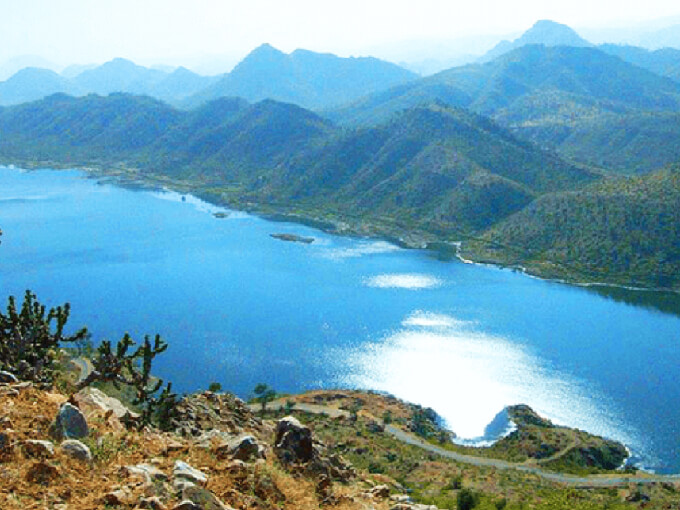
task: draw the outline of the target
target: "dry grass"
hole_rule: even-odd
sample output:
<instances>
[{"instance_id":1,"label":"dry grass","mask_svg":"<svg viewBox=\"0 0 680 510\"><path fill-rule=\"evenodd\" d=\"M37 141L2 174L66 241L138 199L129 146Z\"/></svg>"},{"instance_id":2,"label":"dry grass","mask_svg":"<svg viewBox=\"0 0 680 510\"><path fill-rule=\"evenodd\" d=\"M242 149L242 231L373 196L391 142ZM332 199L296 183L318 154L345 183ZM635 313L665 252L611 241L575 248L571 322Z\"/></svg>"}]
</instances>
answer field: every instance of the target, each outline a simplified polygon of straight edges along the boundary
<instances>
[{"instance_id":1,"label":"dry grass","mask_svg":"<svg viewBox=\"0 0 680 510\"><path fill-rule=\"evenodd\" d=\"M22 392L18 397L0 397L0 424L15 445L11 453L0 460L0 510L54 509L83 510L106 508L101 498L109 492L124 487L130 489L133 503L150 494L150 489L137 479L128 477L122 467L142 463L151 463L170 476L175 460L181 459L208 475L207 489L224 502L238 509L276 508L315 509L321 506L315 490L316 480L290 474L281 467L270 451L265 461L241 465L218 459L212 450L193 446L188 440L151 430L141 432L122 430L101 415L89 415L88 420L92 433L84 442L90 446L95 460L90 466L59 453L59 447L55 456L44 461L26 457L19 444L26 439L49 439L49 428L66 396L56 393L49 393L32 388ZM354 482L347 485L333 483L334 507L340 510L362 510L364 506L359 494L364 487ZM42 482L32 479L29 474L38 464L49 475ZM169 509L181 500L170 493L165 499ZM183 443L184 448L168 452L167 446L171 441ZM383 502L374 502L375 510L384 510L387 504ZM269 442L273 438L260 438ZM132 508L132 504L121 508Z\"/></svg>"}]
</instances>

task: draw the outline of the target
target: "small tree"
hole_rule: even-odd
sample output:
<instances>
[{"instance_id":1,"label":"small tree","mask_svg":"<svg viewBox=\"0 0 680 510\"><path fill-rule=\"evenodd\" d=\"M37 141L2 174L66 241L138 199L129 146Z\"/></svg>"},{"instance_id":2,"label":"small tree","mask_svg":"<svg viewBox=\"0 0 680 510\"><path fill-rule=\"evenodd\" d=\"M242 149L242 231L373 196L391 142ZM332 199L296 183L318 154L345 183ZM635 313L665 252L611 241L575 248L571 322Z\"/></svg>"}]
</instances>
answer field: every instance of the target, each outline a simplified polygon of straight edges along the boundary
<instances>
[{"instance_id":1,"label":"small tree","mask_svg":"<svg viewBox=\"0 0 680 510\"><path fill-rule=\"evenodd\" d=\"M296 405L295 401L290 399L286 399L284 410L287 415L291 414Z\"/></svg>"},{"instance_id":2,"label":"small tree","mask_svg":"<svg viewBox=\"0 0 680 510\"><path fill-rule=\"evenodd\" d=\"M260 383L255 386L254 390L253 390L262 407L262 413L264 414L268 402L270 402L274 400L276 396L276 391L268 386L268 384Z\"/></svg>"}]
</instances>

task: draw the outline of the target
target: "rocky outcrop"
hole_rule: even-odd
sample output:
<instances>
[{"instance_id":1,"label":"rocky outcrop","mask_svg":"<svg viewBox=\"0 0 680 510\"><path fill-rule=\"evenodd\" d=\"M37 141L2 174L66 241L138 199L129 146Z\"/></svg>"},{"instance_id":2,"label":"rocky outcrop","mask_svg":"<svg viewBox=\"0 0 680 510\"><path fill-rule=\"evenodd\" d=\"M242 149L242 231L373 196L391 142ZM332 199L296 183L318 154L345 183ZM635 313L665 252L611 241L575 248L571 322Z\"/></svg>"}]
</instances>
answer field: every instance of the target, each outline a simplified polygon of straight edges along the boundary
<instances>
[{"instance_id":1,"label":"rocky outcrop","mask_svg":"<svg viewBox=\"0 0 680 510\"><path fill-rule=\"evenodd\" d=\"M285 463L306 463L313 459L314 453L311 430L307 427L302 425L297 419L291 416L287 416L277 422L274 450L278 458Z\"/></svg>"},{"instance_id":2,"label":"rocky outcrop","mask_svg":"<svg viewBox=\"0 0 680 510\"><path fill-rule=\"evenodd\" d=\"M290 415L277 421L274 449L275 454L284 465L297 466L310 474L325 475L333 480L346 481L355 476L355 471L350 464L337 454L329 454L324 444L314 440L310 429L302 424L295 418Z\"/></svg>"},{"instance_id":3,"label":"rocky outcrop","mask_svg":"<svg viewBox=\"0 0 680 510\"><path fill-rule=\"evenodd\" d=\"M187 437L198 437L210 430L216 433L227 433L229 438L247 432L256 433L260 435L269 431L260 419L256 417L246 404L240 399L230 394L219 394L210 392L186 396L174 407L169 428L179 435Z\"/></svg>"}]
</instances>

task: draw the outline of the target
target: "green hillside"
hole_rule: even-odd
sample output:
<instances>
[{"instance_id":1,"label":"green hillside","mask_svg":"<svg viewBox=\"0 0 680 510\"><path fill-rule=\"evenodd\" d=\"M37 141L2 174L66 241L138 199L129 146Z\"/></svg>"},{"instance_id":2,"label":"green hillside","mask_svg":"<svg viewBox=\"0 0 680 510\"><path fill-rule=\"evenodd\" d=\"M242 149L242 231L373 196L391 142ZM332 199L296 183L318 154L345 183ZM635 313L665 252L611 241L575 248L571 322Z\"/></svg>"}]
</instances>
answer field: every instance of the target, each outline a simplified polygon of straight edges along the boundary
<instances>
[{"instance_id":1,"label":"green hillside","mask_svg":"<svg viewBox=\"0 0 680 510\"><path fill-rule=\"evenodd\" d=\"M612 114L595 115L591 118L571 123L567 122L536 126L528 123L513 130L519 137L531 140L543 146L548 146L559 152L563 157L590 165L626 173L644 173L661 168L680 159L680 114L673 112L645 112L622 115Z\"/></svg>"},{"instance_id":2,"label":"green hillside","mask_svg":"<svg viewBox=\"0 0 680 510\"><path fill-rule=\"evenodd\" d=\"M79 98L57 95L38 102L0 109L0 161L33 165L94 166L104 170L123 169L129 179L179 187L228 206L331 222L339 231L386 236L419 246L429 242L478 240L464 244L464 251L476 259L529 266L534 272L576 280L602 281L677 288L680 251L680 188L677 169L638 178L614 178L572 165L529 142L519 140L513 133L486 117L439 103L410 108L373 127L350 129L338 127L314 113L294 105L267 100L251 105L237 98L223 98L190 112L178 110L150 98L118 94ZM671 141L659 140L658 144L671 154Z\"/></svg>"},{"instance_id":3,"label":"green hillside","mask_svg":"<svg viewBox=\"0 0 680 510\"><path fill-rule=\"evenodd\" d=\"M525 45L486 63L459 67L366 97L342 108L327 112L328 117L343 125L351 126L380 124L395 112L435 100L451 106L464 107L490 117L522 138L538 143L575 162L626 172L651 171L677 160L676 144L678 129L674 114L680 113L680 83L591 47Z\"/></svg>"},{"instance_id":4,"label":"green hillside","mask_svg":"<svg viewBox=\"0 0 680 510\"><path fill-rule=\"evenodd\" d=\"M467 243L465 252L476 258L508 264L525 266L544 275L563 277L579 281L607 281L636 286L652 286L680 289L680 167L676 167L637 178L617 178L601 181L581 191L561 192L542 196L526 208L490 229L480 240Z\"/></svg>"}]
</instances>

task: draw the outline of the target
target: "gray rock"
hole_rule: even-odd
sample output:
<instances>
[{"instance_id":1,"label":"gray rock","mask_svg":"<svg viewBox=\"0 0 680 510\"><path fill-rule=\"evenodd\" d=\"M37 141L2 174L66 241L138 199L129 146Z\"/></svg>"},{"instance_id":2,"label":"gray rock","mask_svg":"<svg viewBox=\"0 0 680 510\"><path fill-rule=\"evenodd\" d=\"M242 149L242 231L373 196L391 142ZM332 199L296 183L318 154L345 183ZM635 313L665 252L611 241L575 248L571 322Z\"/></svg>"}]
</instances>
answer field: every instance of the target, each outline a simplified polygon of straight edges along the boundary
<instances>
[{"instance_id":1,"label":"gray rock","mask_svg":"<svg viewBox=\"0 0 680 510\"><path fill-rule=\"evenodd\" d=\"M136 419L140 415L131 411L126 407L119 400L107 395L103 392L95 388L87 387L75 394L73 398L79 408L88 411L99 410L105 413L110 411L112 415L121 420L128 418Z\"/></svg>"},{"instance_id":2,"label":"gray rock","mask_svg":"<svg viewBox=\"0 0 680 510\"><path fill-rule=\"evenodd\" d=\"M174 487L176 493L181 494L184 490L185 489L192 486L195 486L195 483L187 479L183 478L175 478L173 481L173 489Z\"/></svg>"},{"instance_id":3,"label":"gray rock","mask_svg":"<svg viewBox=\"0 0 680 510\"><path fill-rule=\"evenodd\" d=\"M185 479L197 484L205 484L208 479L207 475L191 466L183 461L177 460L175 463L173 470L173 475L175 479Z\"/></svg>"},{"instance_id":4,"label":"gray rock","mask_svg":"<svg viewBox=\"0 0 680 510\"><path fill-rule=\"evenodd\" d=\"M248 435L239 438L217 449L218 456L224 456L225 454L233 459L246 462L252 459L256 459L265 458L265 449L263 445L259 444L254 436Z\"/></svg>"},{"instance_id":5,"label":"gray rock","mask_svg":"<svg viewBox=\"0 0 680 510\"><path fill-rule=\"evenodd\" d=\"M233 510L224 504L210 491L201 487L194 486L183 490L182 499L193 503L203 510Z\"/></svg>"},{"instance_id":6,"label":"gray rock","mask_svg":"<svg viewBox=\"0 0 680 510\"><path fill-rule=\"evenodd\" d=\"M55 452L54 444L52 442L44 440L25 440L22 445L22 449L25 455L29 457L40 458L50 458L54 456Z\"/></svg>"},{"instance_id":7,"label":"gray rock","mask_svg":"<svg viewBox=\"0 0 680 510\"><path fill-rule=\"evenodd\" d=\"M86 445L79 441L74 439L64 440L60 446L60 448L63 454L84 462L92 462L92 455L90 449Z\"/></svg>"},{"instance_id":8,"label":"gray rock","mask_svg":"<svg viewBox=\"0 0 680 510\"><path fill-rule=\"evenodd\" d=\"M62 405L58 413L55 421L53 425L54 436L60 439L80 439L88 436L89 430L85 417L78 408L67 402Z\"/></svg>"},{"instance_id":9,"label":"gray rock","mask_svg":"<svg viewBox=\"0 0 680 510\"><path fill-rule=\"evenodd\" d=\"M274 448L277 455L282 462L307 462L313 459L314 453L311 431L309 428L303 425L295 417L289 416L278 421L276 428L275 444Z\"/></svg>"},{"instance_id":10,"label":"gray rock","mask_svg":"<svg viewBox=\"0 0 680 510\"><path fill-rule=\"evenodd\" d=\"M149 483L156 481L164 482L168 480L168 476L159 469L152 465L148 464L140 464L136 465L123 467L124 475L141 477L144 481Z\"/></svg>"},{"instance_id":11,"label":"gray rock","mask_svg":"<svg viewBox=\"0 0 680 510\"><path fill-rule=\"evenodd\" d=\"M5 371L0 371L0 383L5 383L10 384L19 382L16 376L13 374L9 372Z\"/></svg>"}]
</instances>

